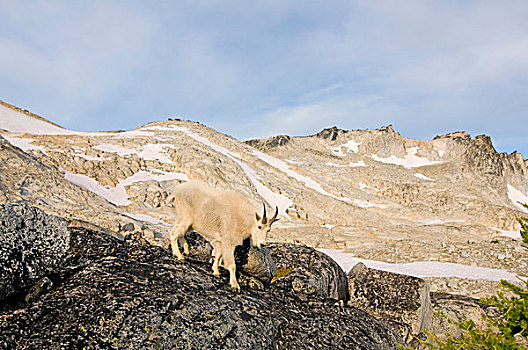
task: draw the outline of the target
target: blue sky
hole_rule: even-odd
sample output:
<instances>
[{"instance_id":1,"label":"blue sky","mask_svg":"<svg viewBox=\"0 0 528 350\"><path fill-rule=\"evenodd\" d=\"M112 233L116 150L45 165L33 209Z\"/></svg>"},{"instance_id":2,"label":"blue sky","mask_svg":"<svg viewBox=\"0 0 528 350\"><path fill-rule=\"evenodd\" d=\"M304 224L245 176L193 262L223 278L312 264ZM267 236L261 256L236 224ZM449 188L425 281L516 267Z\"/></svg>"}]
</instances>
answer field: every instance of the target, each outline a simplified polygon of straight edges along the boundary
<instances>
[{"instance_id":1,"label":"blue sky","mask_svg":"<svg viewBox=\"0 0 528 350\"><path fill-rule=\"evenodd\" d=\"M22 1L0 0L0 99L28 109L70 129L85 130L132 129L150 121L176 117L195 120L240 139L271 136L277 134L306 135L334 125L347 129L375 128L390 124L405 137L427 139L452 131L465 130L474 135L490 134L498 151L520 151L528 159L528 0L492 1L411 0L305 1L272 0L268 1Z\"/></svg>"}]
</instances>

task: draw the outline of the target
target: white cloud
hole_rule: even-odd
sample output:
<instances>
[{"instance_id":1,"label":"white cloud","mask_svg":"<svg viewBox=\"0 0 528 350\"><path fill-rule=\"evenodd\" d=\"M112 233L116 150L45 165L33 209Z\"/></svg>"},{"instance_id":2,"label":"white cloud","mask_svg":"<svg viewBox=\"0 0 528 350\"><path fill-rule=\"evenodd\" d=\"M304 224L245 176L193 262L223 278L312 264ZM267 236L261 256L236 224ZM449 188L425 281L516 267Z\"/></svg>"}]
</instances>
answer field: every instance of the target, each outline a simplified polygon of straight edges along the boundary
<instances>
[{"instance_id":1,"label":"white cloud","mask_svg":"<svg viewBox=\"0 0 528 350\"><path fill-rule=\"evenodd\" d=\"M0 36L0 77L6 81L11 81L13 85L27 85L36 96L40 90L46 98L55 98L70 110L76 112L87 104L99 103L110 93L131 82L130 72L145 62L155 26L147 17L124 6L103 2L94 2L84 6L74 3L46 1L33 4L29 7L19 2L2 3L2 14L4 22L13 24L12 33L5 31Z\"/></svg>"},{"instance_id":2,"label":"white cloud","mask_svg":"<svg viewBox=\"0 0 528 350\"><path fill-rule=\"evenodd\" d=\"M507 5L491 0L465 2L376 0L336 1L327 4L295 1L257 1L250 4L242 2L195 1L166 3L106 2L73 3L50 0L29 5L14 1L0 3L0 97L38 112L71 129L106 129L110 127L131 128L152 120L174 115L200 121L240 138L263 137L278 133L305 134L336 124L345 128L372 128L391 123L406 136L421 138L460 129L476 133L496 133L499 137L520 140L528 131L528 125L522 122L526 111L528 71L528 1L512 0ZM528 153L527 145L519 150Z\"/></svg>"}]
</instances>

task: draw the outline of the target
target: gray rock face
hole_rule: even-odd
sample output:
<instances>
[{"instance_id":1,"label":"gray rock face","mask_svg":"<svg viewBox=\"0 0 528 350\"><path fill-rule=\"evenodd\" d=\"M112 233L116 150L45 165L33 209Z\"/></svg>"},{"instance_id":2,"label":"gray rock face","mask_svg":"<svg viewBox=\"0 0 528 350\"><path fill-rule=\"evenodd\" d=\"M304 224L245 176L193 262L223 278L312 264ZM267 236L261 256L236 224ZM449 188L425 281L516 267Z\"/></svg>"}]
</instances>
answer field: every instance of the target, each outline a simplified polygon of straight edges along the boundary
<instances>
[{"instance_id":1,"label":"gray rock face","mask_svg":"<svg viewBox=\"0 0 528 350\"><path fill-rule=\"evenodd\" d=\"M357 263L348 274L348 278L350 299L349 304L378 317L392 326L398 334L407 341L411 340L422 332L424 328L429 328L432 316L432 309L428 283L418 278L369 268L361 263Z\"/></svg>"},{"instance_id":2,"label":"gray rock face","mask_svg":"<svg viewBox=\"0 0 528 350\"><path fill-rule=\"evenodd\" d=\"M477 299L464 296L445 293L431 293L431 297L433 316L431 324L428 328L432 333L441 336L450 333L458 337L461 332L460 328L448 320L460 322L466 319L473 320L478 328L483 328L486 324L486 316L493 318L500 317L500 312L496 307L480 303ZM440 312L445 316L440 316Z\"/></svg>"},{"instance_id":3,"label":"gray rock face","mask_svg":"<svg viewBox=\"0 0 528 350\"><path fill-rule=\"evenodd\" d=\"M287 243L270 243L268 246L277 268L287 275L278 279L273 283L286 289L294 292L302 297L316 296L326 298L331 298L341 300L348 300L348 294L347 279L344 272L336 262L325 254L310 247Z\"/></svg>"},{"instance_id":4,"label":"gray rock face","mask_svg":"<svg viewBox=\"0 0 528 350\"><path fill-rule=\"evenodd\" d=\"M23 203L0 204L0 300L7 298L18 290L27 288L43 276L55 270L60 266L69 247L70 236L66 223L57 217L48 215L39 209Z\"/></svg>"},{"instance_id":5,"label":"gray rock face","mask_svg":"<svg viewBox=\"0 0 528 350\"><path fill-rule=\"evenodd\" d=\"M338 349L397 349L397 343L402 340L383 323L356 308L335 306L333 301L301 302L294 294L272 286L261 292L243 288L241 293L230 292L227 273L218 280L210 273L208 264L187 261L180 264L168 250L150 245L137 234L131 234L122 241L81 227L71 228L71 247L66 265L69 269L59 271L60 280L52 289L24 308L0 311L0 348L33 349L84 348L157 349L307 349L317 348Z\"/></svg>"}]
</instances>

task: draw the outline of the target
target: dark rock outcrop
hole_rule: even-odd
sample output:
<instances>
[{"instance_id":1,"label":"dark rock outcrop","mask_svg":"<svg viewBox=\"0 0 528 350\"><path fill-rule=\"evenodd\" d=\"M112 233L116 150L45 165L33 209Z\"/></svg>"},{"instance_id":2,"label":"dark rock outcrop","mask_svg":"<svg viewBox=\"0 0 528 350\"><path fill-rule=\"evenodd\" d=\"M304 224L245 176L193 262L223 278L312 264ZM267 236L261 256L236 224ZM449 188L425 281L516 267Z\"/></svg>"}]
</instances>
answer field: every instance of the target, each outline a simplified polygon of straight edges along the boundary
<instances>
[{"instance_id":1,"label":"dark rock outcrop","mask_svg":"<svg viewBox=\"0 0 528 350\"><path fill-rule=\"evenodd\" d=\"M256 278L264 284L269 284L274 275L275 269L275 265L268 248L264 247L260 249L251 246L250 239L246 239L243 245L235 247L235 259L237 266L237 273L245 275L250 278ZM193 231L184 234L189 246L189 257L196 260L207 263L211 260L212 246L203 236ZM242 285L249 281L243 277ZM250 283L256 283L260 285L256 280Z\"/></svg>"},{"instance_id":2,"label":"dark rock outcrop","mask_svg":"<svg viewBox=\"0 0 528 350\"><path fill-rule=\"evenodd\" d=\"M331 298L339 300L348 300L348 291L346 275L338 264L332 259L325 254L310 247L288 243L271 243L267 245L275 262L276 267L279 271L283 271L284 276L276 280L274 284L291 291L303 298L315 296L316 297Z\"/></svg>"},{"instance_id":3,"label":"dark rock outcrop","mask_svg":"<svg viewBox=\"0 0 528 350\"><path fill-rule=\"evenodd\" d=\"M245 143L251 146L262 150L266 150L287 145L291 142L290 136L286 135L280 135L265 139L254 139L245 141Z\"/></svg>"},{"instance_id":4,"label":"dark rock outcrop","mask_svg":"<svg viewBox=\"0 0 528 350\"><path fill-rule=\"evenodd\" d=\"M35 298L23 307L3 309L0 313L0 348L32 349L86 348L157 349L299 349L321 348L344 349L396 349L399 338L386 325L365 313L352 307L339 307L331 300L303 302L293 293L271 286L262 291L243 288L241 293L231 293L228 282L228 275L225 271L221 278L215 278L210 271L210 265L196 261L180 263L165 249L151 245L136 233L129 234L124 241L81 227L70 228L70 249L63 269L55 274L53 287Z\"/></svg>"},{"instance_id":5,"label":"dark rock outcrop","mask_svg":"<svg viewBox=\"0 0 528 350\"><path fill-rule=\"evenodd\" d=\"M315 135L316 137L329 140L334 141L338 138L340 134L346 133L348 131L340 129L335 126L332 126L334 127L324 129Z\"/></svg>"},{"instance_id":6,"label":"dark rock outcrop","mask_svg":"<svg viewBox=\"0 0 528 350\"><path fill-rule=\"evenodd\" d=\"M0 301L10 296L17 291L25 290L33 285L37 280L59 268L68 249L70 236L66 223L57 217L48 215L38 208L31 207L22 203L11 203L0 205Z\"/></svg>"},{"instance_id":7,"label":"dark rock outcrop","mask_svg":"<svg viewBox=\"0 0 528 350\"><path fill-rule=\"evenodd\" d=\"M393 327L398 334L407 341L411 341L421 333L424 328L428 328L431 324L432 310L429 284L421 279L415 277L368 268L362 263L357 263L348 274L349 291L350 297L349 304L379 318Z\"/></svg>"},{"instance_id":8,"label":"dark rock outcrop","mask_svg":"<svg viewBox=\"0 0 528 350\"><path fill-rule=\"evenodd\" d=\"M250 276L255 277L267 284L272 280L276 269L275 264L268 247L257 248L252 246L249 239L245 240L243 245L235 247L235 259L237 266L241 266L241 272Z\"/></svg>"}]
</instances>

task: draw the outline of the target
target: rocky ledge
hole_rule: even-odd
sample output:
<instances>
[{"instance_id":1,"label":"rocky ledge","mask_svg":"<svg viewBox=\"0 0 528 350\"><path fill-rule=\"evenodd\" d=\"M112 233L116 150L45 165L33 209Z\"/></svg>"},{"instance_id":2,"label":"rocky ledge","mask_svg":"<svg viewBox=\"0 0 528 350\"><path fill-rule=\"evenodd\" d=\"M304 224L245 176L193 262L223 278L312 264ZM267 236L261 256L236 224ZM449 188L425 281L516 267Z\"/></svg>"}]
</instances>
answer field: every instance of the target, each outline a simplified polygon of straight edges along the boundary
<instances>
[{"instance_id":1,"label":"rocky ledge","mask_svg":"<svg viewBox=\"0 0 528 350\"><path fill-rule=\"evenodd\" d=\"M8 299L0 300L0 348L9 349L110 348L129 349L152 348L202 349L206 348L251 349L292 349L307 348L358 349L396 349L401 339L386 325L365 312L332 299L312 298L304 301L289 290L271 284L258 291L245 287L239 295L230 291L226 272L219 280L212 275L209 264L192 259L180 264L166 249L151 245L138 234L131 234L123 240L84 227L69 227L69 249L53 271L45 270L31 287L20 286ZM20 226L5 225L5 221L16 220L30 225L32 217L19 214L6 217L0 230L1 240L19 234ZM40 213L39 219L54 221L58 219ZM36 243L41 232L35 229L32 233ZM39 210L32 207L31 212Z\"/></svg>"}]
</instances>

